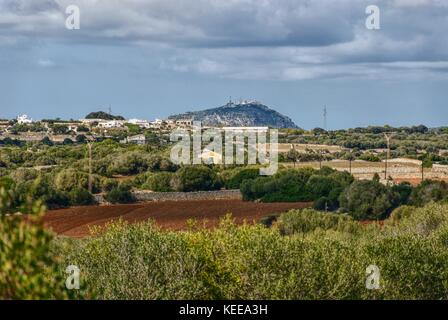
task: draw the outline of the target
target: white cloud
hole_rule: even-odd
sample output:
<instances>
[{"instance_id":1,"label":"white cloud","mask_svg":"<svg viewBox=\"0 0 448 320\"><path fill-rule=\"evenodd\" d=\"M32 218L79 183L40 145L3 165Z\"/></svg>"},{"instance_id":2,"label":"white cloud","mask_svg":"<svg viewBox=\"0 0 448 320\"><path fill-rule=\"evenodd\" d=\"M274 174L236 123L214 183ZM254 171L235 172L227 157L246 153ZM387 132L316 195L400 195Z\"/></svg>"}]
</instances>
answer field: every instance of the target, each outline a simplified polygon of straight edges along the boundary
<instances>
[{"instance_id":1,"label":"white cloud","mask_svg":"<svg viewBox=\"0 0 448 320\"><path fill-rule=\"evenodd\" d=\"M47 59L39 59L41 60L37 60L39 61L37 62L40 67L47 68L54 67L55 65L54 61Z\"/></svg>"}]
</instances>

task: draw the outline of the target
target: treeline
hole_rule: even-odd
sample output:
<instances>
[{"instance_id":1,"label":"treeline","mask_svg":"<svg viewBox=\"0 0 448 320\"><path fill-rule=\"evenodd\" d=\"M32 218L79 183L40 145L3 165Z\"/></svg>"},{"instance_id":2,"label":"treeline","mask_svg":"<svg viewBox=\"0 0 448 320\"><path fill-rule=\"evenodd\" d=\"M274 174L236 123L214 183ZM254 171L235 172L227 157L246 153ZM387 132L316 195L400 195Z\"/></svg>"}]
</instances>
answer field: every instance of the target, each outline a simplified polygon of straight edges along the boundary
<instances>
[{"instance_id":1,"label":"treeline","mask_svg":"<svg viewBox=\"0 0 448 320\"><path fill-rule=\"evenodd\" d=\"M315 210L326 211L333 211L341 213L347 213L357 220L382 220L388 218L393 210L401 205L423 206L431 202L444 201L448 200L448 186L447 182L426 180L417 187L412 187L408 182L390 186L381 183L378 174L371 180L356 180L347 172L340 172L324 166L321 170L308 168L281 171L272 177L260 177L242 181L241 190L244 200L251 201L274 202L313 202Z\"/></svg>"},{"instance_id":2,"label":"treeline","mask_svg":"<svg viewBox=\"0 0 448 320\"><path fill-rule=\"evenodd\" d=\"M280 137L279 141L285 143L294 143L313 144L336 145L351 149L356 152L358 150L363 151L373 149L383 149L388 146L385 140L384 133L394 133L391 143L391 149L395 156L415 156L423 152L438 154L439 150L444 150L448 149L448 127L430 129L425 126L421 125L412 127L401 127L395 128L391 126L359 128L343 130L326 131L322 129L315 129L307 133L306 132L298 133L290 130L284 131Z\"/></svg>"}]
</instances>

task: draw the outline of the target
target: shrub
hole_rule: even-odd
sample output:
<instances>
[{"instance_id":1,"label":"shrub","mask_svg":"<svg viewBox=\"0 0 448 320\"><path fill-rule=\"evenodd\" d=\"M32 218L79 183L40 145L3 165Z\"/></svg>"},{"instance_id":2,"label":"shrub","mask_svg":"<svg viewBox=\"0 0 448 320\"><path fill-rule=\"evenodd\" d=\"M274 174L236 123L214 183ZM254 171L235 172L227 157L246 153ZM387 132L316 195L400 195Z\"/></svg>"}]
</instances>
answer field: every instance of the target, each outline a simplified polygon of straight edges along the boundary
<instances>
[{"instance_id":1,"label":"shrub","mask_svg":"<svg viewBox=\"0 0 448 320\"><path fill-rule=\"evenodd\" d=\"M164 158L160 156L154 156L148 159L148 170L155 172L160 171L166 171L173 172L177 170L177 166L174 164L168 159Z\"/></svg>"},{"instance_id":2,"label":"shrub","mask_svg":"<svg viewBox=\"0 0 448 320\"><path fill-rule=\"evenodd\" d=\"M448 184L443 181L439 181L425 180L411 192L409 203L412 205L419 206L423 206L433 201L435 202L444 200L448 198Z\"/></svg>"},{"instance_id":3,"label":"shrub","mask_svg":"<svg viewBox=\"0 0 448 320\"><path fill-rule=\"evenodd\" d=\"M166 192L173 191L172 187L171 186L171 181L174 175L172 173L166 172L158 172L160 173L155 173L151 175L147 178L146 182L143 186L144 189L147 189L158 192Z\"/></svg>"},{"instance_id":4,"label":"shrub","mask_svg":"<svg viewBox=\"0 0 448 320\"><path fill-rule=\"evenodd\" d=\"M255 200L260 199L264 202L275 202L314 201L324 197L332 203L328 206L331 210L339 208L338 198L343 189L353 181L353 177L347 173L339 173L329 167L325 167L320 170L307 169L289 170L282 171L271 177L261 177L250 180L244 180L240 188L244 200ZM327 200L321 199L320 204Z\"/></svg>"},{"instance_id":5,"label":"shrub","mask_svg":"<svg viewBox=\"0 0 448 320\"><path fill-rule=\"evenodd\" d=\"M392 186L392 191L397 193L399 196L399 202L402 206L403 205L408 203L413 190L413 188L410 184L406 182L403 182L398 185L396 185Z\"/></svg>"},{"instance_id":6,"label":"shrub","mask_svg":"<svg viewBox=\"0 0 448 320\"><path fill-rule=\"evenodd\" d=\"M357 220L378 220L387 218L392 210L399 204L399 194L392 192L389 188L376 181L360 180L352 183L341 195L339 199L340 204L343 211L347 212Z\"/></svg>"},{"instance_id":7,"label":"shrub","mask_svg":"<svg viewBox=\"0 0 448 320\"><path fill-rule=\"evenodd\" d=\"M65 138L63 142L63 145L72 145L74 144L73 140L69 138Z\"/></svg>"},{"instance_id":8,"label":"shrub","mask_svg":"<svg viewBox=\"0 0 448 320\"><path fill-rule=\"evenodd\" d=\"M264 202L284 202L305 201L309 201L313 198L306 187L306 183L314 171L306 169L301 169L299 170L290 170L282 171L271 177L260 177L256 179L243 181L241 188L244 200L255 200L260 199Z\"/></svg>"},{"instance_id":9,"label":"shrub","mask_svg":"<svg viewBox=\"0 0 448 320\"><path fill-rule=\"evenodd\" d=\"M448 272L446 265L448 254L446 247L448 236L448 205L431 205L416 211L397 225L380 228L373 225L361 225L348 216L321 213L310 210L294 210L282 215L277 228L266 228L260 225L245 225L237 227L227 218L215 230L199 229L182 232L161 231L152 223L130 225L115 223L104 229L99 229L95 236L84 240L58 239L57 252L64 252L65 262L82 266L84 287L96 291L99 299L288 299L296 300L305 299L448 299ZM366 267L373 264L381 268L380 290L366 290Z\"/></svg>"},{"instance_id":10,"label":"shrub","mask_svg":"<svg viewBox=\"0 0 448 320\"><path fill-rule=\"evenodd\" d=\"M237 171L236 173L227 180L225 181L225 185L226 189L240 189L241 185L244 180L254 179L258 177L259 177L260 173L259 174L259 169L255 168L251 169L245 169Z\"/></svg>"},{"instance_id":11,"label":"shrub","mask_svg":"<svg viewBox=\"0 0 448 320\"><path fill-rule=\"evenodd\" d=\"M397 224L404 219L405 219L409 218L412 214L412 213L416 211L416 208L411 206L403 205L393 210L390 216L386 221L389 224Z\"/></svg>"},{"instance_id":12,"label":"shrub","mask_svg":"<svg viewBox=\"0 0 448 320\"><path fill-rule=\"evenodd\" d=\"M71 205L79 205L83 206L84 205L91 205L95 203L95 200L92 194L87 190L79 187L74 189L69 192L69 196Z\"/></svg>"},{"instance_id":13,"label":"shrub","mask_svg":"<svg viewBox=\"0 0 448 320\"><path fill-rule=\"evenodd\" d=\"M109 202L115 204L124 204L131 203L135 201L134 197L131 192L131 188L130 187L123 184L120 184L105 195L105 199Z\"/></svg>"},{"instance_id":14,"label":"shrub","mask_svg":"<svg viewBox=\"0 0 448 320\"><path fill-rule=\"evenodd\" d=\"M305 209L301 210L292 210L286 213L282 213L278 221L278 227L282 235L290 235L298 233L308 233L317 229L324 230L333 230L353 233L360 230L360 225L356 222L350 216L338 214L317 212L317 211L309 209Z\"/></svg>"},{"instance_id":15,"label":"shrub","mask_svg":"<svg viewBox=\"0 0 448 320\"><path fill-rule=\"evenodd\" d=\"M119 156L115 158L108 168L108 170L111 174L132 175L138 174L147 171L149 167L148 160L147 156L137 151L132 151L134 152L129 152Z\"/></svg>"},{"instance_id":16,"label":"shrub","mask_svg":"<svg viewBox=\"0 0 448 320\"><path fill-rule=\"evenodd\" d=\"M54 184L55 188L61 191L69 192L76 188L82 188L87 189L89 184L89 174L70 168L68 169L64 169L58 172L54 178ZM95 193L100 190L99 184L99 178L94 175L92 181L93 192Z\"/></svg>"},{"instance_id":17,"label":"shrub","mask_svg":"<svg viewBox=\"0 0 448 320\"><path fill-rule=\"evenodd\" d=\"M52 236L44 227L41 217L45 209L37 202L29 202L22 208L21 212L29 215L26 222L20 215L8 216L4 214L11 210L12 198L11 190L2 187L0 189L0 299L31 299L65 299L70 297L64 286L65 282L58 269L59 263L55 256L51 254L50 247Z\"/></svg>"},{"instance_id":18,"label":"shrub","mask_svg":"<svg viewBox=\"0 0 448 320\"><path fill-rule=\"evenodd\" d=\"M118 186L118 181L113 179L107 178L103 178L101 181L101 190L104 192L110 192L110 191Z\"/></svg>"},{"instance_id":19,"label":"shrub","mask_svg":"<svg viewBox=\"0 0 448 320\"><path fill-rule=\"evenodd\" d=\"M188 192L195 191L199 191L216 190L220 188L222 184L215 172L207 166L199 165L195 165L193 166L186 166L179 169L174 176L172 180L172 185L174 190L179 191Z\"/></svg>"}]
</instances>

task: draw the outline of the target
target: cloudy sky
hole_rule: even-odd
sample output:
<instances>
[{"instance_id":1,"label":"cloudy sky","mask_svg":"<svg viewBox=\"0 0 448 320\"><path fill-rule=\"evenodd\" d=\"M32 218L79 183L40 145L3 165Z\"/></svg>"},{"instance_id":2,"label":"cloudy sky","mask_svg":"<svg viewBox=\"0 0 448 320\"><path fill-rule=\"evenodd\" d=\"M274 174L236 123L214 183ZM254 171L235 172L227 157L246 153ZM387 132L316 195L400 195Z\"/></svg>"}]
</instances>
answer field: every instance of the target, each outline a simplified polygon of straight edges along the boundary
<instances>
[{"instance_id":1,"label":"cloudy sky","mask_svg":"<svg viewBox=\"0 0 448 320\"><path fill-rule=\"evenodd\" d=\"M291 117L300 127L309 128L323 125L322 108L327 104L329 129L376 124L407 125L424 123L431 126L448 125L448 1L442 0L112 0L0 0L0 118L12 118L24 112L37 119L50 117L79 118L90 112L111 107L114 113L146 119L162 118L174 113L220 106L226 103L231 95L234 99L256 99ZM80 7L80 30L69 30L65 28L66 8L72 4ZM368 30L365 25L367 5L377 5L380 9L380 30Z\"/></svg>"}]
</instances>

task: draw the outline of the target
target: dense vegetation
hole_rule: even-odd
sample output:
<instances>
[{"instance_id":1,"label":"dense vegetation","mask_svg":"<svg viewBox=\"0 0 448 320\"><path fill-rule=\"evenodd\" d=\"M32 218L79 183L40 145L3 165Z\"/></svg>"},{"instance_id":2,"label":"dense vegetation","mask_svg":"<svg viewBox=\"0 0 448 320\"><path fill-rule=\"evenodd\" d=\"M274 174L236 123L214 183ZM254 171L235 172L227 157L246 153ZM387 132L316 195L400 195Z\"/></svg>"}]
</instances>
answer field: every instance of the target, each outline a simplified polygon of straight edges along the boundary
<instances>
[{"instance_id":1,"label":"dense vegetation","mask_svg":"<svg viewBox=\"0 0 448 320\"><path fill-rule=\"evenodd\" d=\"M393 214L383 228L376 225L362 226L348 216L316 212L311 210L293 211L283 214L277 225L270 229L258 225L237 227L228 219L223 221L220 228L213 230L193 229L187 232L173 232L161 231L152 223L129 225L122 223L112 225L92 238L83 241L60 239L55 243L54 254L66 256L65 264L79 265L82 271L82 289L79 296L88 295L94 290L97 298L110 299L448 299L448 271L446 264L448 257L448 206L433 204L420 209L413 209L410 215ZM381 273L379 290L366 290L366 268L371 265L378 266Z\"/></svg>"},{"instance_id":2,"label":"dense vegetation","mask_svg":"<svg viewBox=\"0 0 448 320\"><path fill-rule=\"evenodd\" d=\"M84 118L89 119L94 119L111 120L125 120L125 118L121 116L115 116L106 112L100 111L96 112L92 112L85 116L87 117Z\"/></svg>"},{"instance_id":3,"label":"dense vegetation","mask_svg":"<svg viewBox=\"0 0 448 320\"><path fill-rule=\"evenodd\" d=\"M0 186L0 299L64 299L73 297L73 292L66 291L64 277L60 269L62 260L58 259L50 250L53 237L44 227L40 219L45 210L41 203L28 201L22 206L20 212L29 215L26 222L20 214L9 215L5 214L10 211L13 203L13 195L10 189Z\"/></svg>"},{"instance_id":4,"label":"dense vegetation","mask_svg":"<svg viewBox=\"0 0 448 320\"><path fill-rule=\"evenodd\" d=\"M186 232L160 231L152 222L130 225L119 222L97 230L90 239L53 238L35 218L33 224L25 222L21 216L5 216L11 201L11 192L2 187L0 205L0 289L0 298L53 298L150 299L448 299L448 271L446 267L448 256L448 205L432 204L419 209L408 207L397 208L382 228L377 225L363 226L346 215L317 212L309 209L292 211L282 214L278 222L271 228L255 225L235 226L228 216L217 230L208 230L194 227ZM64 290L65 268L69 265L79 266L81 273L81 291ZM366 290L366 267L375 264L380 270L380 290ZM39 216L43 209L38 203L31 204L22 211Z\"/></svg>"},{"instance_id":5,"label":"dense vegetation","mask_svg":"<svg viewBox=\"0 0 448 320\"><path fill-rule=\"evenodd\" d=\"M324 166L320 171L309 168L284 170L271 177L261 177L243 180L241 187L243 199L248 201L277 202L298 202L303 201L314 202L314 208L321 211L336 211L340 213L348 213L357 220L382 220L388 218L392 210L402 205L423 206L431 202L448 200L448 186L447 182L426 180L416 188L405 182L398 185L385 185L381 183L377 175L371 180L356 180L347 172L340 172Z\"/></svg>"},{"instance_id":6,"label":"dense vegetation","mask_svg":"<svg viewBox=\"0 0 448 320\"><path fill-rule=\"evenodd\" d=\"M391 157L397 158L402 157L413 158L423 160L428 167L435 162L448 163L448 127L430 129L422 125L419 126L395 128L390 126L372 126L365 128L358 128L343 130L327 131L319 128L306 132L302 130L283 130L280 137L279 142L288 143L332 145L337 145L350 150L330 154L324 151L322 155L311 152L303 156L306 158L298 161L312 161L338 159L343 159L348 160L349 156L350 158L371 161L378 161L386 157L385 149L387 145L384 133L394 133L391 143ZM281 156L280 160L285 161L292 161L285 156Z\"/></svg>"}]
</instances>

